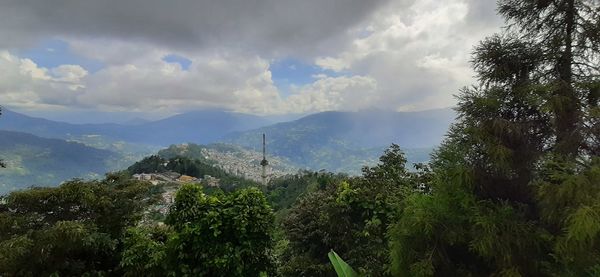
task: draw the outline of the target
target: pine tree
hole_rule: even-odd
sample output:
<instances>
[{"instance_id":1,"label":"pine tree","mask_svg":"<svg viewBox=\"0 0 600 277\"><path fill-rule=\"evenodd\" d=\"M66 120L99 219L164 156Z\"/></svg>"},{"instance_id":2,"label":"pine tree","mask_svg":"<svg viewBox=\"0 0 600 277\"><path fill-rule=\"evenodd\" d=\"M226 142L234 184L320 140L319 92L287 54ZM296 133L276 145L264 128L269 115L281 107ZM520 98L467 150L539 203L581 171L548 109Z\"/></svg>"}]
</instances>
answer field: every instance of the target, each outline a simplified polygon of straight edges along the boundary
<instances>
[{"instance_id":1,"label":"pine tree","mask_svg":"<svg viewBox=\"0 0 600 277\"><path fill-rule=\"evenodd\" d=\"M507 21L508 27L504 32L485 39L475 49L472 62L479 79L479 85L463 89L458 97L458 122L452 127L447 140L433 157L431 181L427 192L416 191L404 200L400 219L390 230L393 273L400 275L427 276L483 276L488 275L511 276L577 276L600 273L600 221L599 166L598 162L599 130L598 92L600 84L600 0L500 0L498 11Z\"/></svg>"},{"instance_id":2,"label":"pine tree","mask_svg":"<svg viewBox=\"0 0 600 277\"><path fill-rule=\"evenodd\" d=\"M538 80L549 85L551 93L550 104L554 117L555 137L556 141L555 148L556 152L562 155L575 156L580 148L584 146L582 133L585 99L593 99L591 104L597 106L598 96L598 77L600 73L600 58L599 54L600 44L600 13L598 0L504 0L499 2L498 12L510 23L511 34L519 34L519 38L540 50L540 62L536 69Z\"/></svg>"}]
</instances>

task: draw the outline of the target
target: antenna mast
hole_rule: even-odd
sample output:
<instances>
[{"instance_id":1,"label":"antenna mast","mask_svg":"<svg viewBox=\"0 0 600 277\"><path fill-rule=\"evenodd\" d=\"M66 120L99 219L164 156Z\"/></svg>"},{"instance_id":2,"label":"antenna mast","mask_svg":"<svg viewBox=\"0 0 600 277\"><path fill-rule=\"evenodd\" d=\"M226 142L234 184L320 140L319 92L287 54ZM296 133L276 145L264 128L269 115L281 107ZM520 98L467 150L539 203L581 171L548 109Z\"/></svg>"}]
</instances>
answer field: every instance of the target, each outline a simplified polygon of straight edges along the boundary
<instances>
[{"instance_id":1,"label":"antenna mast","mask_svg":"<svg viewBox=\"0 0 600 277\"><path fill-rule=\"evenodd\" d=\"M261 164L262 168L262 172L261 176L263 185L267 186L267 167L269 163L268 162L266 159L266 136L263 132L262 140L263 138L263 158L260 164Z\"/></svg>"}]
</instances>

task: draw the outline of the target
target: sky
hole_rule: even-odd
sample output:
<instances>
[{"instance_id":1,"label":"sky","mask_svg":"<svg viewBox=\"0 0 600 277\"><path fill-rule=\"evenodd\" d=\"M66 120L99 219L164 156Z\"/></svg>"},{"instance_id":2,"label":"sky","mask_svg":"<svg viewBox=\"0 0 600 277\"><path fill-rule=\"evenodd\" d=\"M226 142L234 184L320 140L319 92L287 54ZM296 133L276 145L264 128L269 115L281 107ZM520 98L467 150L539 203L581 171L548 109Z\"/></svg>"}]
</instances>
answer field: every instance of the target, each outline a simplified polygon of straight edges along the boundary
<instances>
[{"instance_id":1,"label":"sky","mask_svg":"<svg viewBox=\"0 0 600 277\"><path fill-rule=\"evenodd\" d=\"M115 115L149 117L203 109L218 109L260 115L302 114L334 110L357 110L373 108L400 111L416 111L454 106L458 89L475 83L469 61L472 48L482 39L499 31L504 22L496 15L494 0L302 0L169 0L60 0L48 1L26 0L1 0L0 8L0 105L13 110L39 115L70 117L111 113Z\"/></svg>"}]
</instances>

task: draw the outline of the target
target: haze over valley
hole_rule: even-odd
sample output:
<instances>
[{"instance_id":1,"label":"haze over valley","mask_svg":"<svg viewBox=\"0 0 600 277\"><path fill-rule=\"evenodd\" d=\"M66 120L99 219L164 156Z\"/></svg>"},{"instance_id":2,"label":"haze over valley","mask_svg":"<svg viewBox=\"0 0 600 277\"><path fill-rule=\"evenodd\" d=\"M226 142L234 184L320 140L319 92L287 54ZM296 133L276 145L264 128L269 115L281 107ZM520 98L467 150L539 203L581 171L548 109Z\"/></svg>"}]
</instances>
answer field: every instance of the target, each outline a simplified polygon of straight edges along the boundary
<instances>
[{"instance_id":1,"label":"haze over valley","mask_svg":"<svg viewBox=\"0 0 600 277\"><path fill-rule=\"evenodd\" d=\"M357 176L363 166L375 164L378 158L393 142L402 146L410 163L427 162L432 149L440 143L455 115L451 108L419 112L388 112L374 109L355 112L329 112L317 113L289 121L277 122L272 118L213 110L189 112L154 121L146 121L133 124L106 123L100 124L75 124L44 119L30 116L5 109L0 121L3 139L0 145L0 154L9 166L0 176L0 182L3 192L31 186L52 186L73 178L98 178L111 171L121 170L146 156L159 153L160 149L189 143L199 145L224 154L211 159L233 173L242 176L256 175L259 169L250 166L254 156L260 156L262 133L267 134L268 155L271 160L282 159L283 172L291 174L301 169L333 171ZM226 148L213 147L216 142L240 147ZM248 158L235 160L231 153L245 154ZM16 139L28 135L27 139ZM70 169L74 163L78 168ZM75 160L87 161L82 163Z\"/></svg>"}]
</instances>

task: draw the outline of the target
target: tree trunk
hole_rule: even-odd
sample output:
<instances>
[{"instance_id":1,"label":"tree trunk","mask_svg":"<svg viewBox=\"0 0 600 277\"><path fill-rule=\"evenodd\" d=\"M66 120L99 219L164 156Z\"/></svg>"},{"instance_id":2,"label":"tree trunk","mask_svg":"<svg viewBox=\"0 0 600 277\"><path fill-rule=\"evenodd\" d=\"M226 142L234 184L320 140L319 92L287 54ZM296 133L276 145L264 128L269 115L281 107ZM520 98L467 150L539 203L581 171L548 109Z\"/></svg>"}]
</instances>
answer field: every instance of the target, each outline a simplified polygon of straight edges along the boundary
<instances>
[{"instance_id":1,"label":"tree trunk","mask_svg":"<svg viewBox=\"0 0 600 277\"><path fill-rule=\"evenodd\" d=\"M556 152L562 155L572 157L576 156L582 139L578 125L580 122L580 103L573 87L573 42L575 23L575 0L567 0L563 3L565 28L564 37L564 49L557 62L556 68L558 80L556 89L554 94L555 98L554 109L556 124Z\"/></svg>"}]
</instances>

